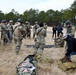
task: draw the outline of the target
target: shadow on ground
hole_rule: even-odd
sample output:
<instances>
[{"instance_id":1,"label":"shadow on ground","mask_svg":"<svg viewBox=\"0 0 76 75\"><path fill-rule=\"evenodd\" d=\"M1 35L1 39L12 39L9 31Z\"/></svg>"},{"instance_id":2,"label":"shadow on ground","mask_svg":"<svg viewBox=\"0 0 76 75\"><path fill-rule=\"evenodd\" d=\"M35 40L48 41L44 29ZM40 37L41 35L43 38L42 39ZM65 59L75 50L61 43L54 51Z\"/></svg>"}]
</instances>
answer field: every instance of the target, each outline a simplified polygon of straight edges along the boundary
<instances>
[{"instance_id":1,"label":"shadow on ground","mask_svg":"<svg viewBox=\"0 0 76 75\"><path fill-rule=\"evenodd\" d=\"M54 47L54 45L45 45L44 48L50 48ZM28 48L33 47L34 49L35 45L24 45Z\"/></svg>"}]
</instances>

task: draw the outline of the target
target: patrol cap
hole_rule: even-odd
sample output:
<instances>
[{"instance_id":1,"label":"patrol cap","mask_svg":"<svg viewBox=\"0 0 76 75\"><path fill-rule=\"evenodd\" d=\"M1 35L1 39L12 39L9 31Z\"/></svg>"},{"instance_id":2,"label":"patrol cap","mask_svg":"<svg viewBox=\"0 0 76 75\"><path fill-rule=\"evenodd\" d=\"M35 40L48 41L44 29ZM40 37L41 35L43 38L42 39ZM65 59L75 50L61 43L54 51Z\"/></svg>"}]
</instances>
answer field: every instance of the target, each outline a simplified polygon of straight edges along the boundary
<instances>
[{"instance_id":1,"label":"patrol cap","mask_svg":"<svg viewBox=\"0 0 76 75\"><path fill-rule=\"evenodd\" d=\"M0 22L5 23L8 21L4 19Z\"/></svg>"},{"instance_id":2,"label":"patrol cap","mask_svg":"<svg viewBox=\"0 0 76 75\"><path fill-rule=\"evenodd\" d=\"M21 23L23 22L22 19L23 18L20 18L16 21L18 22L22 22Z\"/></svg>"},{"instance_id":3,"label":"patrol cap","mask_svg":"<svg viewBox=\"0 0 76 75\"><path fill-rule=\"evenodd\" d=\"M63 35L63 39L67 39L67 36L69 35L65 35L64 37Z\"/></svg>"},{"instance_id":4,"label":"patrol cap","mask_svg":"<svg viewBox=\"0 0 76 75\"><path fill-rule=\"evenodd\" d=\"M10 23L14 21L12 20L9 21Z\"/></svg>"},{"instance_id":5,"label":"patrol cap","mask_svg":"<svg viewBox=\"0 0 76 75\"><path fill-rule=\"evenodd\" d=\"M72 21L68 20L66 21L66 25L71 24L71 22Z\"/></svg>"}]
</instances>

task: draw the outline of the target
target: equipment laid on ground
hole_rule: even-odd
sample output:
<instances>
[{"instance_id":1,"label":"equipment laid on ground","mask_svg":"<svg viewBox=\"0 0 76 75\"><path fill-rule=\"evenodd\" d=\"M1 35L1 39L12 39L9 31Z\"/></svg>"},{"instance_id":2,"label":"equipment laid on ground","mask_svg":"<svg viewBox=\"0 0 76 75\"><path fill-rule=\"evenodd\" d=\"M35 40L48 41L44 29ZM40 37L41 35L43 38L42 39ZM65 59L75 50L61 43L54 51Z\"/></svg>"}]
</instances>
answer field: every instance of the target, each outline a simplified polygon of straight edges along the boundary
<instances>
[{"instance_id":1,"label":"equipment laid on ground","mask_svg":"<svg viewBox=\"0 0 76 75\"><path fill-rule=\"evenodd\" d=\"M72 73L76 72L76 63L74 62L65 62L59 61L58 64L59 68L63 71L67 73Z\"/></svg>"},{"instance_id":2,"label":"equipment laid on ground","mask_svg":"<svg viewBox=\"0 0 76 75\"><path fill-rule=\"evenodd\" d=\"M17 67L17 75L37 75L37 60L35 59L35 55L28 55Z\"/></svg>"}]
</instances>

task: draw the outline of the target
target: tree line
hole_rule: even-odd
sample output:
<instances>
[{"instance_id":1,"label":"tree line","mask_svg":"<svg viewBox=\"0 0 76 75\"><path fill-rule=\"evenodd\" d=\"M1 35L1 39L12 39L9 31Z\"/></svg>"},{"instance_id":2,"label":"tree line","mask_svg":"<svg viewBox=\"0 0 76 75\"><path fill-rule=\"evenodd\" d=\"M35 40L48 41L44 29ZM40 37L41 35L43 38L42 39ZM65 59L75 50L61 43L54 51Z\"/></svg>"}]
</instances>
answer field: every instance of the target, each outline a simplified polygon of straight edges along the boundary
<instances>
[{"instance_id":1,"label":"tree line","mask_svg":"<svg viewBox=\"0 0 76 75\"><path fill-rule=\"evenodd\" d=\"M64 10L63 9L60 11L56 10L56 11L52 9L47 10L46 12L44 11L40 11L37 9L33 9L31 8L30 10L26 10L22 13L24 14L19 14L18 12L13 9L8 13L3 13L0 9L0 23L2 19L6 19L8 21L11 19L15 21L13 22L16 22L18 18L22 18L24 22L27 21L28 21L32 24L34 24L36 20L37 21L40 23L40 22L44 22L51 26L52 25L56 25L65 23L65 21L69 19L70 21L71 19L72 24L75 25L76 23L76 0L71 4L71 6L70 7Z\"/></svg>"}]
</instances>

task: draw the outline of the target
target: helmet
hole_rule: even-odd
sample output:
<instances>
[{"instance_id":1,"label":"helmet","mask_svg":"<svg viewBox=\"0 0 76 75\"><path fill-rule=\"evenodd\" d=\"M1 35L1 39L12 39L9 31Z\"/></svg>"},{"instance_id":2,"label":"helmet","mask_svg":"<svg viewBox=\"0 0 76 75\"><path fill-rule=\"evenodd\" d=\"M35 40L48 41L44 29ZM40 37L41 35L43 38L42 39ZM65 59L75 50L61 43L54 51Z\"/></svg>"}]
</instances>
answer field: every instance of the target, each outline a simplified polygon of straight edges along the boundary
<instances>
[{"instance_id":1,"label":"helmet","mask_svg":"<svg viewBox=\"0 0 76 75\"><path fill-rule=\"evenodd\" d=\"M23 22L22 19L23 18L20 18L16 21L18 22L22 22L21 23Z\"/></svg>"},{"instance_id":2,"label":"helmet","mask_svg":"<svg viewBox=\"0 0 76 75\"><path fill-rule=\"evenodd\" d=\"M8 21L11 22L13 22L13 20Z\"/></svg>"},{"instance_id":3,"label":"helmet","mask_svg":"<svg viewBox=\"0 0 76 75\"><path fill-rule=\"evenodd\" d=\"M72 21L68 20L66 21L66 25L71 24L71 22Z\"/></svg>"},{"instance_id":4,"label":"helmet","mask_svg":"<svg viewBox=\"0 0 76 75\"><path fill-rule=\"evenodd\" d=\"M36 20L35 24L39 23L37 22Z\"/></svg>"},{"instance_id":5,"label":"helmet","mask_svg":"<svg viewBox=\"0 0 76 75\"><path fill-rule=\"evenodd\" d=\"M4 23L8 21L7 20L4 19L0 22Z\"/></svg>"},{"instance_id":6,"label":"helmet","mask_svg":"<svg viewBox=\"0 0 76 75\"><path fill-rule=\"evenodd\" d=\"M25 22L28 23L28 21Z\"/></svg>"}]
</instances>

